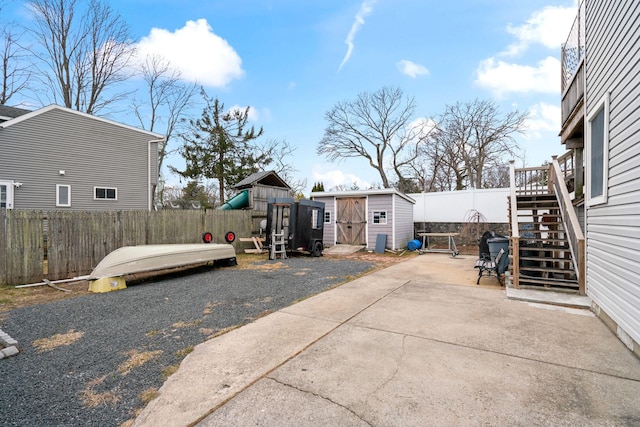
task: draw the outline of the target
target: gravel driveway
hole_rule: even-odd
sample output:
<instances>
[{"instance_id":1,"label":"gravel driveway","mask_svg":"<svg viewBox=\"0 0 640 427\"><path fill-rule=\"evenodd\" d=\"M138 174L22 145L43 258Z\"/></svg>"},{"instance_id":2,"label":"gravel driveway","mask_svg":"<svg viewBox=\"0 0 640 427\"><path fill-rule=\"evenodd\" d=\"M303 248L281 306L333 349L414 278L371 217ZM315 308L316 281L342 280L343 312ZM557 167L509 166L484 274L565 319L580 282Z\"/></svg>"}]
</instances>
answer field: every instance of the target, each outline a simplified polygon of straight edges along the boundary
<instances>
[{"instance_id":1,"label":"gravel driveway","mask_svg":"<svg viewBox=\"0 0 640 427\"><path fill-rule=\"evenodd\" d=\"M19 343L20 354L0 361L0 426L33 426L118 426L134 417L193 347L226 328L247 323L262 315L279 309L372 268L373 262L351 259L294 257L283 260L257 262L251 269L227 268L204 269L133 285L124 290L102 294L92 294L50 303L16 309L8 312L0 327Z\"/></svg>"}]
</instances>

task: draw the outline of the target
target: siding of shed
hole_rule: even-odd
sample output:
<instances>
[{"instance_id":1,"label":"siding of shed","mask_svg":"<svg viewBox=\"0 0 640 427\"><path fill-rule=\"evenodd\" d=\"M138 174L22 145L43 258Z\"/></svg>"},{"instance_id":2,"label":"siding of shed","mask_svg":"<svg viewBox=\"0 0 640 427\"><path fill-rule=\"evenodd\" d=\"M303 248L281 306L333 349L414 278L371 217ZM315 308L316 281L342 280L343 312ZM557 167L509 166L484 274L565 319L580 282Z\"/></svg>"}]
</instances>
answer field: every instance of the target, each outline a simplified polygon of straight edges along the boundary
<instances>
[{"instance_id":1,"label":"siding of shed","mask_svg":"<svg viewBox=\"0 0 640 427\"><path fill-rule=\"evenodd\" d=\"M331 246L335 244L335 233L336 229L335 222L335 199L331 197L314 197L313 200L325 203L325 213L329 212L331 216L331 223L324 223L323 230L323 244L326 246Z\"/></svg>"},{"instance_id":2,"label":"siding of shed","mask_svg":"<svg viewBox=\"0 0 640 427\"><path fill-rule=\"evenodd\" d=\"M636 342L640 342L640 264L637 259L640 248L640 179L637 172L640 162L640 42L637 37L638 23L640 19L640 2L633 0L614 2L602 0L586 1L586 44L587 48L586 69L586 112L587 116L597 107L605 94L610 91L608 200L606 204L588 207L586 215L587 263L587 295Z\"/></svg>"},{"instance_id":3,"label":"siding of shed","mask_svg":"<svg viewBox=\"0 0 640 427\"><path fill-rule=\"evenodd\" d=\"M368 249L374 249L377 239L377 235L382 234L387 235L385 248L393 249L395 246L393 231L394 214L393 209L393 195L368 195L367 227L368 233L367 235ZM386 224L374 224L373 219L373 213L376 211L386 211L386 215L387 219Z\"/></svg>"},{"instance_id":4,"label":"siding of shed","mask_svg":"<svg viewBox=\"0 0 640 427\"><path fill-rule=\"evenodd\" d=\"M254 211L263 212L267 212L268 202L268 198L285 198L292 197L292 193L288 188L270 186L259 184L255 184L250 188L251 198L250 204Z\"/></svg>"},{"instance_id":5,"label":"siding of shed","mask_svg":"<svg viewBox=\"0 0 640 427\"><path fill-rule=\"evenodd\" d=\"M396 249L406 248L408 242L414 238L414 222L413 213L414 215L413 203L410 202L401 197L394 195L395 209L395 219L394 223L395 229Z\"/></svg>"},{"instance_id":6,"label":"siding of shed","mask_svg":"<svg viewBox=\"0 0 640 427\"><path fill-rule=\"evenodd\" d=\"M22 186L14 194L15 208L22 209L128 210L137 209L148 210L149 171L152 183L157 182L157 143L151 143L152 165L150 172L148 168L148 154L150 135L100 120L86 117L63 110L54 109L0 130L1 178L22 182ZM71 185L71 208L56 207L56 184ZM93 200L94 186L116 188L118 201L102 200ZM66 171L64 176L59 175L60 170Z\"/></svg>"}]
</instances>

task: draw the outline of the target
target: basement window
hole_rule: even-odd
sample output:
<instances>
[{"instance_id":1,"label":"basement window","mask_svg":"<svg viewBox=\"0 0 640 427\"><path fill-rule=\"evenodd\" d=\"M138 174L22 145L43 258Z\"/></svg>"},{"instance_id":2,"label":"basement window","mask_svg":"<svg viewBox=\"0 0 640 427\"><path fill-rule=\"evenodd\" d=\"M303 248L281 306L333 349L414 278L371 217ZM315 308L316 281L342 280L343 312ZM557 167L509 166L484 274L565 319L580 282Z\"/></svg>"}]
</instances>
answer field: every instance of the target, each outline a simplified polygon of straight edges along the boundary
<instances>
[{"instance_id":1,"label":"basement window","mask_svg":"<svg viewBox=\"0 0 640 427\"><path fill-rule=\"evenodd\" d=\"M98 187L94 187L94 200L117 200L117 188Z\"/></svg>"}]
</instances>

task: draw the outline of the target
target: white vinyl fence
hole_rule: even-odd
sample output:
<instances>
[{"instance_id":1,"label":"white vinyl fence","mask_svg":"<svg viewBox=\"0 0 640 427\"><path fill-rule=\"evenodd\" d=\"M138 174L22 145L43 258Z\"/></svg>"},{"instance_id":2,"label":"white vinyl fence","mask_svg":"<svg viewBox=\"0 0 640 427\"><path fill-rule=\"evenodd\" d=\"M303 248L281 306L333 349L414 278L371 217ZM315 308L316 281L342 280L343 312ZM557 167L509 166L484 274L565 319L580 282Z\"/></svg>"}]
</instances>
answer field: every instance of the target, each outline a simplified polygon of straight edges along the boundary
<instances>
[{"instance_id":1,"label":"white vinyl fence","mask_svg":"<svg viewBox=\"0 0 640 427\"><path fill-rule=\"evenodd\" d=\"M414 208L414 223L432 223L436 222L455 223L464 223L470 211L475 210L482 214L488 223L508 223L508 202L509 188L499 188L497 189L476 189L446 192L422 193L407 194L416 201Z\"/></svg>"}]
</instances>

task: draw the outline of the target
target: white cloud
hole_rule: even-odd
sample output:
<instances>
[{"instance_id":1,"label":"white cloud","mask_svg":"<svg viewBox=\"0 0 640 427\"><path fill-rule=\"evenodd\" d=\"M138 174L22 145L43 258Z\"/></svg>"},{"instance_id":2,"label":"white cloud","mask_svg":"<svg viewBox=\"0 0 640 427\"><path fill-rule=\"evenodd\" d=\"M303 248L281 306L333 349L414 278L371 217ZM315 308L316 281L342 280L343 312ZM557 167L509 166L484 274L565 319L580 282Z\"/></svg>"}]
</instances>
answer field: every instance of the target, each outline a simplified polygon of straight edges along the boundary
<instances>
[{"instance_id":1,"label":"white cloud","mask_svg":"<svg viewBox=\"0 0 640 427\"><path fill-rule=\"evenodd\" d=\"M517 41L507 47L507 49L501 54L511 56L519 54L526 50L530 45L535 43L540 44L550 49L559 49L562 43L565 42L577 13L577 6L570 7L554 6L548 6L533 13L525 23L519 26L507 25L507 31L516 37Z\"/></svg>"},{"instance_id":2,"label":"white cloud","mask_svg":"<svg viewBox=\"0 0 640 427\"><path fill-rule=\"evenodd\" d=\"M171 64L179 69L184 79L213 87L225 87L234 79L243 78L242 60L233 48L226 40L215 34L205 18L194 21L187 21L184 27L171 32L165 29L153 28L147 36L142 38L137 47L140 60L144 60L147 55L159 55L169 60Z\"/></svg>"},{"instance_id":3,"label":"white cloud","mask_svg":"<svg viewBox=\"0 0 640 427\"><path fill-rule=\"evenodd\" d=\"M359 10L356 14L350 31L347 36L345 42L348 46L347 51L338 69L339 72L342 68L350 58L354 47L354 40L356 35L359 30L365 23L364 17L368 15L372 12L374 4L376 0L365 0L361 5Z\"/></svg>"},{"instance_id":4,"label":"white cloud","mask_svg":"<svg viewBox=\"0 0 640 427\"><path fill-rule=\"evenodd\" d=\"M413 62L408 60L400 60L396 65L399 71L404 74L410 77L415 78L418 76L423 75L428 76L429 72L427 68L422 65Z\"/></svg>"},{"instance_id":5,"label":"white cloud","mask_svg":"<svg viewBox=\"0 0 640 427\"><path fill-rule=\"evenodd\" d=\"M492 91L494 95L499 98L508 93L517 93L538 92L543 93L558 94L560 90L559 84L560 68L560 61L556 58L552 57L548 57L540 61L534 66L523 65L504 62L496 59L492 57L482 61L477 71L477 78L475 82L481 87Z\"/></svg>"},{"instance_id":6,"label":"white cloud","mask_svg":"<svg viewBox=\"0 0 640 427\"><path fill-rule=\"evenodd\" d=\"M340 185L350 187L355 183L360 189L365 189L370 187L370 183L365 181L353 174L345 173L339 170L319 171L319 166L315 166L312 172L313 180L314 182L318 181L323 183L326 191L328 191L333 188Z\"/></svg>"},{"instance_id":7,"label":"white cloud","mask_svg":"<svg viewBox=\"0 0 640 427\"><path fill-rule=\"evenodd\" d=\"M558 133L561 127L561 110L560 106L544 103L540 103L532 106L529 110L530 116L526 124L527 132L527 136L530 138L539 138L543 132L549 132Z\"/></svg>"}]
</instances>

